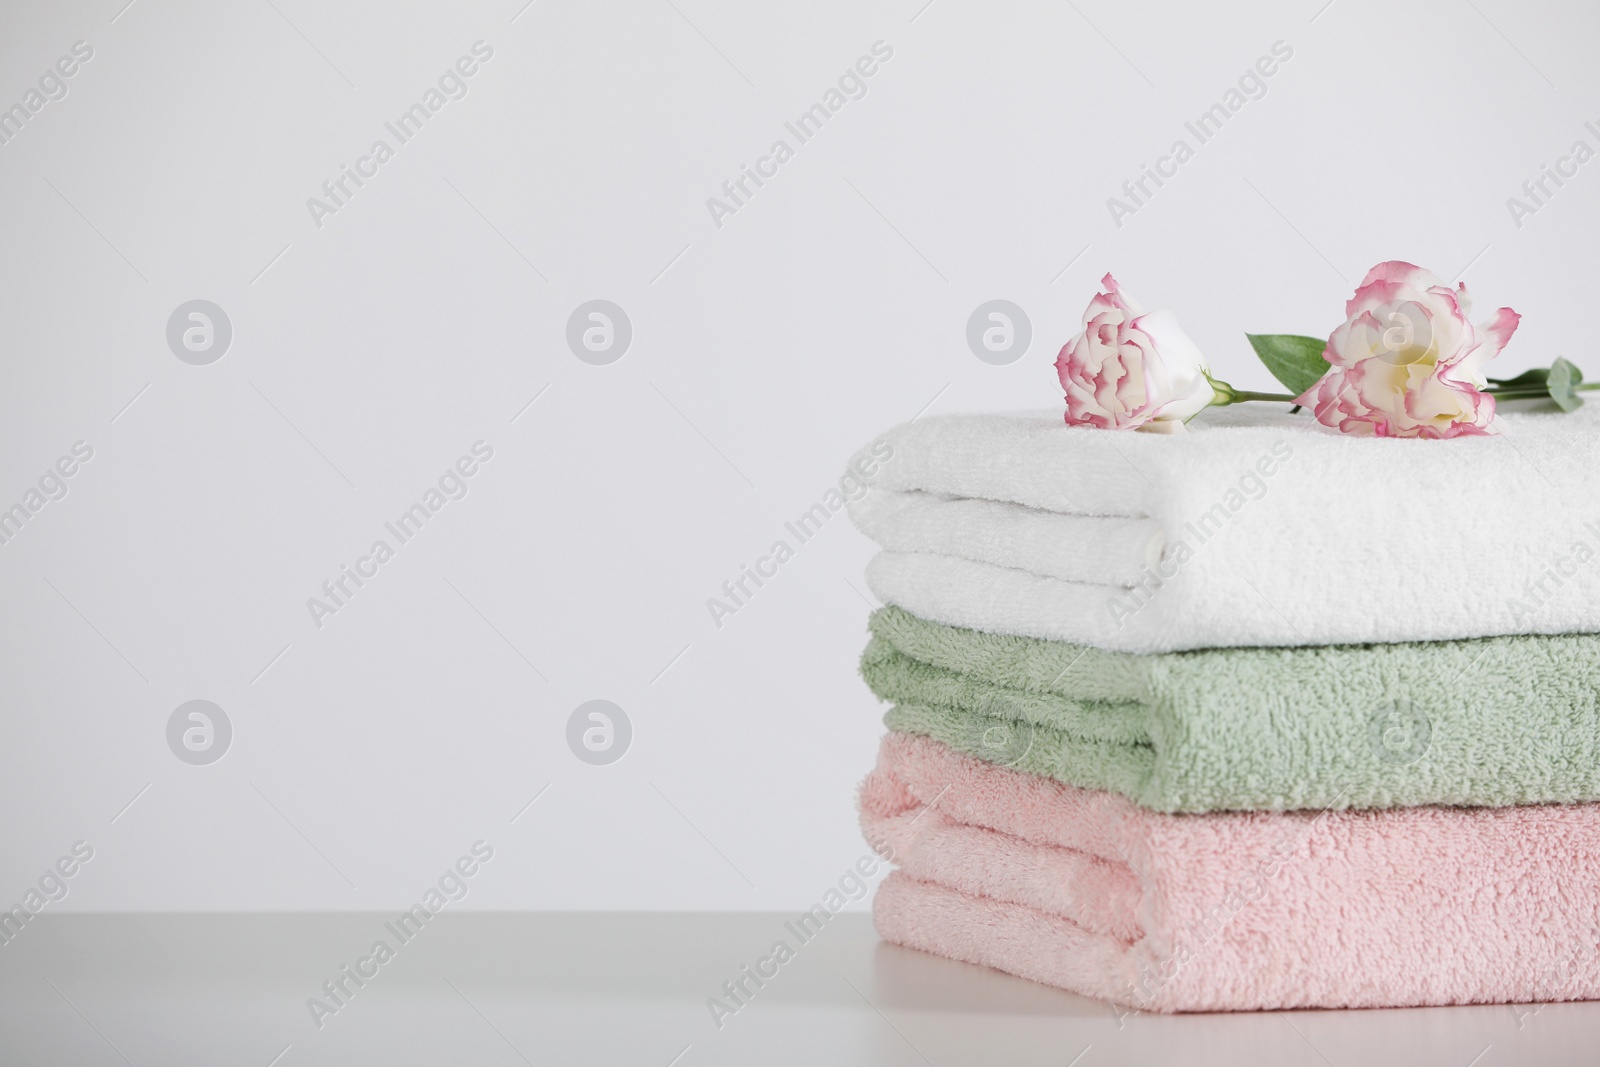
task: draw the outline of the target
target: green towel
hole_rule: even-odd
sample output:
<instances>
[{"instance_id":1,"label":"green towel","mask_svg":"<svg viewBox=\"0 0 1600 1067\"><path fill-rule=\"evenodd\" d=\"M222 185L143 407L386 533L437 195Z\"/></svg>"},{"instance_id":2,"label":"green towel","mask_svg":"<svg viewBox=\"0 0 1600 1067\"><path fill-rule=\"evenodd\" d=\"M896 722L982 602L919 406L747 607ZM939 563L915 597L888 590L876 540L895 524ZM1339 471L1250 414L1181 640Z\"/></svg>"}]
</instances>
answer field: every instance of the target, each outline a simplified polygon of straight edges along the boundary
<instances>
[{"instance_id":1,"label":"green towel","mask_svg":"<svg viewBox=\"0 0 1600 1067\"><path fill-rule=\"evenodd\" d=\"M861 672L875 694L894 705L884 718L890 729L934 738L966 753L1086 788L1116 791L1147 808L1167 812L1399 807L1431 804L1485 806L1600 800L1600 635L1514 636L1443 642L1279 648L1233 648L1141 655L945 626L888 606L873 614Z\"/></svg>"}]
</instances>

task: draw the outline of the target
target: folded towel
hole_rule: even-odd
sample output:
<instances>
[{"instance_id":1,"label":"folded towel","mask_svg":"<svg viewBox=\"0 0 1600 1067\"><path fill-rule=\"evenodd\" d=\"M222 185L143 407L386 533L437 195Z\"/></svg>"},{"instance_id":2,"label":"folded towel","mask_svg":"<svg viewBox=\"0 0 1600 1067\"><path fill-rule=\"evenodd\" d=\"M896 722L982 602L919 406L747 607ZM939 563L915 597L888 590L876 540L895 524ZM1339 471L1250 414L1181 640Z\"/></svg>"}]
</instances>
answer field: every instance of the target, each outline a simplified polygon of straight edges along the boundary
<instances>
[{"instance_id":1,"label":"folded towel","mask_svg":"<svg viewBox=\"0 0 1600 1067\"><path fill-rule=\"evenodd\" d=\"M885 434L876 457L863 452L852 466L870 471L872 489L850 504L853 520L885 549L868 567L868 583L881 599L940 622L1137 653L1217 646L1294 645L1451 639L1518 633L1600 632L1600 510L1587 510L1600 495L1600 404L1570 414L1503 414L1503 436L1441 442L1357 437L1330 432L1308 419L1260 409L1208 409L1181 435L1156 435L1067 428L1057 416L949 416L920 419Z\"/></svg>"},{"instance_id":2,"label":"folded towel","mask_svg":"<svg viewBox=\"0 0 1600 1067\"><path fill-rule=\"evenodd\" d=\"M1147 518L1115 518L1057 513L1008 503L912 491L887 491L864 494L851 508L852 521L875 542L890 552L944 555L1013 569L1075 583L1133 585L1147 569L1159 564L1165 543L1159 523Z\"/></svg>"},{"instance_id":3,"label":"folded towel","mask_svg":"<svg viewBox=\"0 0 1600 1067\"><path fill-rule=\"evenodd\" d=\"M885 718L890 729L932 737L972 755L1082 787L1115 791L1150 809L1172 812L1394 807L1430 804L1499 805L1600 800L1600 635L1520 636L1426 643L1206 650L1145 656L945 626L890 606L873 614L860 670L874 694L895 704Z\"/></svg>"},{"instance_id":4,"label":"folded towel","mask_svg":"<svg viewBox=\"0 0 1600 1067\"><path fill-rule=\"evenodd\" d=\"M890 734L860 795L866 838L900 868L878 888L873 915L880 934L890 941L1146 1010L1187 1011L1545 1001L1600 998L1600 805L1552 805L1497 809L1410 808L1387 812L1238 813L1201 816L1152 814L1112 794L1087 791L974 760L928 739Z\"/></svg>"}]
</instances>

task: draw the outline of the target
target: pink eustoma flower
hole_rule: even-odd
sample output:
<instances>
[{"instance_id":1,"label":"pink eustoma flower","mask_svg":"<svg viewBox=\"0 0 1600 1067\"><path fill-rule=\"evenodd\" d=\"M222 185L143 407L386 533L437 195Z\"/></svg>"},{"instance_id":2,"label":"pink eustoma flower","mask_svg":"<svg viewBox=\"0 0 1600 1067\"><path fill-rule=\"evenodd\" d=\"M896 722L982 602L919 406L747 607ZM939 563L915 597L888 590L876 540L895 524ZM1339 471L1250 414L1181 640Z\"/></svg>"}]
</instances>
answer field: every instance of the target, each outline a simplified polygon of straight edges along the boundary
<instances>
[{"instance_id":1,"label":"pink eustoma flower","mask_svg":"<svg viewBox=\"0 0 1600 1067\"><path fill-rule=\"evenodd\" d=\"M1488 385L1483 369L1505 347L1521 319L1511 308L1500 308L1494 316L1475 327L1470 321L1470 302L1464 283L1453 290L1428 271L1403 261L1380 263L1370 271L1346 306L1346 321L1332 333L1323 353L1331 369L1298 399L1321 423L1347 433L1393 437L1447 438L1489 434L1496 401L1483 391Z\"/></svg>"},{"instance_id":2,"label":"pink eustoma flower","mask_svg":"<svg viewBox=\"0 0 1600 1067\"><path fill-rule=\"evenodd\" d=\"M1143 429L1161 431L1181 429L1183 422L1211 403L1214 396L1203 355L1177 324L1175 317L1165 308L1145 314L1108 272L1101 281L1106 291L1095 295L1084 314L1084 330L1061 349L1055 364L1065 396L1067 425L1109 429Z\"/></svg>"}]
</instances>

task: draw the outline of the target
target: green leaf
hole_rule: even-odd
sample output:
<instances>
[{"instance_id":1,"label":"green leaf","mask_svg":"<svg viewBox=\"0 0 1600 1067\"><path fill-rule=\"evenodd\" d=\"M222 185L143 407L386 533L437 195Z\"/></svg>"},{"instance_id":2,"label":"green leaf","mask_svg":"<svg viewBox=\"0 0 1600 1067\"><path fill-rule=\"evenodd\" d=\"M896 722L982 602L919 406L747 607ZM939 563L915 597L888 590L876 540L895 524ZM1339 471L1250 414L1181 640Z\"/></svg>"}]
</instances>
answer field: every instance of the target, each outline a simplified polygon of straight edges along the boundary
<instances>
[{"instance_id":1,"label":"green leaf","mask_svg":"<svg viewBox=\"0 0 1600 1067\"><path fill-rule=\"evenodd\" d=\"M1570 413L1583 405L1583 399L1576 393L1576 386L1582 382L1582 373L1576 366L1563 358L1558 357L1549 369L1547 383L1550 397L1562 410Z\"/></svg>"},{"instance_id":2,"label":"green leaf","mask_svg":"<svg viewBox=\"0 0 1600 1067\"><path fill-rule=\"evenodd\" d=\"M1255 335L1246 333L1247 339L1258 356L1276 379L1297 396L1309 389L1328 372L1330 366L1322 355L1327 343L1324 339L1295 335Z\"/></svg>"},{"instance_id":3,"label":"green leaf","mask_svg":"<svg viewBox=\"0 0 1600 1067\"><path fill-rule=\"evenodd\" d=\"M1533 368L1511 379L1488 379L1493 385L1518 390L1532 388L1545 389L1550 371L1544 368Z\"/></svg>"}]
</instances>

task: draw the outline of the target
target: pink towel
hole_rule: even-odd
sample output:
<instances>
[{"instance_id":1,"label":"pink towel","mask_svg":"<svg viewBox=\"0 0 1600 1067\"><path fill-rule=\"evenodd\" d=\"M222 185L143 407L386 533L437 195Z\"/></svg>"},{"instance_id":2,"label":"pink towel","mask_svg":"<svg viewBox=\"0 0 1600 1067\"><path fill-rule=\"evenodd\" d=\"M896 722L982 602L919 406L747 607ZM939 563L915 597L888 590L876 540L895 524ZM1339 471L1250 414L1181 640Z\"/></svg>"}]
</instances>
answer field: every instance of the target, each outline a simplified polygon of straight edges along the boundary
<instances>
[{"instance_id":1,"label":"pink towel","mask_svg":"<svg viewBox=\"0 0 1600 1067\"><path fill-rule=\"evenodd\" d=\"M1600 804L1192 815L1150 813L1116 794L1088 791L973 759L927 738L890 733L860 796L865 836L901 868L880 886L874 904L875 926L886 940L1138 1008L1165 1012L1310 1007L1364 1007L1595 999L1600 986Z\"/></svg>"}]
</instances>

